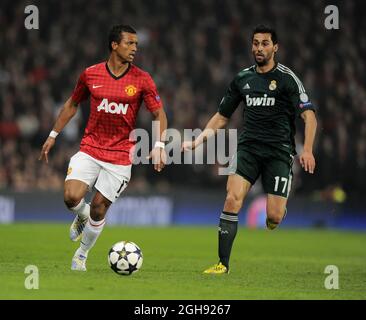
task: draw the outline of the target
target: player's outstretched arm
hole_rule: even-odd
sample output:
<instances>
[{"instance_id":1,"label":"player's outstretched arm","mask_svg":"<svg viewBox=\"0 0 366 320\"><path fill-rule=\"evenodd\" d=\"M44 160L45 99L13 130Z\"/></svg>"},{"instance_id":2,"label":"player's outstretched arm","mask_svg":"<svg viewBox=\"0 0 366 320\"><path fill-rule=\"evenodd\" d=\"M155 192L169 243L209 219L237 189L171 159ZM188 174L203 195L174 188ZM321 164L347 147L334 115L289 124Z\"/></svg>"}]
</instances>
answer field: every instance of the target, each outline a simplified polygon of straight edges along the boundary
<instances>
[{"instance_id":1,"label":"player's outstretched arm","mask_svg":"<svg viewBox=\"0 0 366 320\"><path fill-rule=\"evenodd\" d=\"M163 108L159 108L159 109L153 112L154 122L154 126L153 130L155 131L155 137L157 137L154 147L147 158L152 160L154 165L154 169L159 172L164 168L166 161L166 153L164 148L165 144L164 142L166 139L167 119L166 114Z\"/></svg>"},{"instance_id":2,"label":"player's outstretched arm","mask_svg":"<svg viewBox=\"0 0 366 320\"><path fill-rule=\"evenodd\" d=\"M220 129L224 128L227 124L229 120L229 119L225 117L218 112L209 120L203 132L193 141L184 141L182 144L181 150L184 151L193 150L199 146L201 144L206 141L211 137L215 135L218 129Z\"/></svg>"},{"instance_id":3,"label":"player's outstretched arm","mask_svg":"<svg viewBox=\"0 0 366 320\"><path fill-rule=\"evenodd\" d=\"M313 155L313 147L316 131L317 126L317 122L315 114L312 110L306 110L301 115L305 123L305 138L303 151L300 157L300 163L306 172L313 174L315 167L315 159Z\"/></svg>"},{"instance_id":4,"label":"player's outstretched arm","mask_svg":"<svg viewBox=\"0 0 366 320\"><path fill-rule=\"evenodd\" d=\"M55 143L55 139L58 134L66 125L76 113L77 111L77 105L70 97L65 103L60 112L53 128L49 136L43 145L40 156L38 160L45 160L47 164L48 162L48 154L50 150L54 145Z\"/></svg>"}]
</instances>

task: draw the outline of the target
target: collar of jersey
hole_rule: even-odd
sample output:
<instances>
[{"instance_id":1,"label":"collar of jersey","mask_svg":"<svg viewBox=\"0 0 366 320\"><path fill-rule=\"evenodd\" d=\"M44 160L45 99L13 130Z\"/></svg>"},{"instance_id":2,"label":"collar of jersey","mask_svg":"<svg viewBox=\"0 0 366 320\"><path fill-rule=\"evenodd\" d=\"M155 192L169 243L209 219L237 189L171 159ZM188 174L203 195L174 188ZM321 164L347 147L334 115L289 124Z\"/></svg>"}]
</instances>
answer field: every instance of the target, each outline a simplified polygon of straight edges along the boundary
<instances>
[{"instance_id":1,"label":"collar of jersey","mask_svg":"<svg viewBox=\"0 0 366 320\"><path fill-rule=\"evenodd\" d=\"M124 73L119 76L118 77L113 74L110 70L106 61L105 65L106 69L109 74L113 79L118 80L125 76L127 74L131 67L131 63L129 63L128 67L125 71Z\"/></svg>"},{"instance_id":2,"label":"collar of jersey","mask_svg":"<svg viewBox=\"0 0 366 320\"><path fill-rule=\"evenodd\" d=\"M274 71L275 71L278 65L278 61L277 63L276 61L274 67L270 70L264 73L258 73L256 70L257 65L255 65L254 70L256 74L261 75L265 75Z\"/></svg>"}]
</instances>

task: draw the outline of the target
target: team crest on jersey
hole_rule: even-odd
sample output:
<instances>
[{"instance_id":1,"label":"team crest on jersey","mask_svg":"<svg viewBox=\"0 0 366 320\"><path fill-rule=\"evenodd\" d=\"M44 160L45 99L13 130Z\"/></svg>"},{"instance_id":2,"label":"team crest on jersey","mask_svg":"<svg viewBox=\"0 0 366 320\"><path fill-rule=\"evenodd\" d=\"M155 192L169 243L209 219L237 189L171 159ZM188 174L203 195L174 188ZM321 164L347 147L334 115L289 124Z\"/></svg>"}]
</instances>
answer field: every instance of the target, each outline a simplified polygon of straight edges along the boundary
<instances>
[{"instance_id":1,"label":"team crest on jersey","mask_svg":"<svg viewBox=\"0 0 366 320\"><path fill-rule=\"evenodd\" d=\"M134 96L136 94L137 90L137 88L136 87L132 85L129 85L125 87L125 91L128 96Z\"/></svg>"},{"instance_id":2,"label":"team crest on jersey","mask_svg":"<svg viewBox=\"0 0 366 320\"><path fill-rule=\"evenodd\" d=\"M274 90L278 87L277 86L276 80L272 80L269 86L269 89L273 91Z\"/></svg>"},{"instance_id":3,"label":"team crest on jersey","mask_svg":"<svg viewBox=\"0 0 366 320\"><path fill-rule=\"evenodd\" d=\"M72 167L69 167L67 171L67 175L70 175L72 171Z\"/></svg>"}]
</instances>

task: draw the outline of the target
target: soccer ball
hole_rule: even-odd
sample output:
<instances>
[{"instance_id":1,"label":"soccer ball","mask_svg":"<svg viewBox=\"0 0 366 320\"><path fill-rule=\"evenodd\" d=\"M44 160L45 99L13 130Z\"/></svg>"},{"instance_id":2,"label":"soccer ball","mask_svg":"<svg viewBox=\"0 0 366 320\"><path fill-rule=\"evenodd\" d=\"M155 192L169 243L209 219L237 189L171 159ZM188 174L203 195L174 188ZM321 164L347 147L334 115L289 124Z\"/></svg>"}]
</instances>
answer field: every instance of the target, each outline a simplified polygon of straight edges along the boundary
<instances>
[{"instance_id":1,"label":"soccer ball","mask_svg":"<svg viewBox=\"0 0 366 320\"><path fill-rule=\"evenodd\" d=\"M130 275L136 272L141 268L143 261L143 255L141 249L134 243L130 241L122 241L113 245L109 252L108 257L108 262L111 268L115 272L120 275Z\"/></svg>"}]
</instances>

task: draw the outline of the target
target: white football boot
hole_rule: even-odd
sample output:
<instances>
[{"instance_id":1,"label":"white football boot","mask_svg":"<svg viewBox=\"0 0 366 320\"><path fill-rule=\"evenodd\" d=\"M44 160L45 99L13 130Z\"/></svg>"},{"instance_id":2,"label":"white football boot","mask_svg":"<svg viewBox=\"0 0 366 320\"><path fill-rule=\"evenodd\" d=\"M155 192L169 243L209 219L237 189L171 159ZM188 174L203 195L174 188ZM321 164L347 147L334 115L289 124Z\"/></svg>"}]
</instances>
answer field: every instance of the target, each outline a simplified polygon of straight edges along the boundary
<instances>
[{"instance_id":1,"label":"white football boot","mask_svg":"<svg viewBox=\"0 0 366 320\"><path fill-rule=\"evenodd\" d=\"M74 219L73 222L70 227L70 231L69 235L71 240L75 242L80 240L82 235L82 233L88 220L88 217L81 217L77 214Z\"/></svg>"},{"instance_id":2,"label":"white football boot","mask_svg":"<svg viewBox=\"0 0 366 320\"><path fill-rule=\"evenodd\" d=\"M71 268L71 270L76 271L87 271L86 266L86 264L87 256L84 255L80 253L78 248L72 259Z\"/></svg>"}]
</instances>

